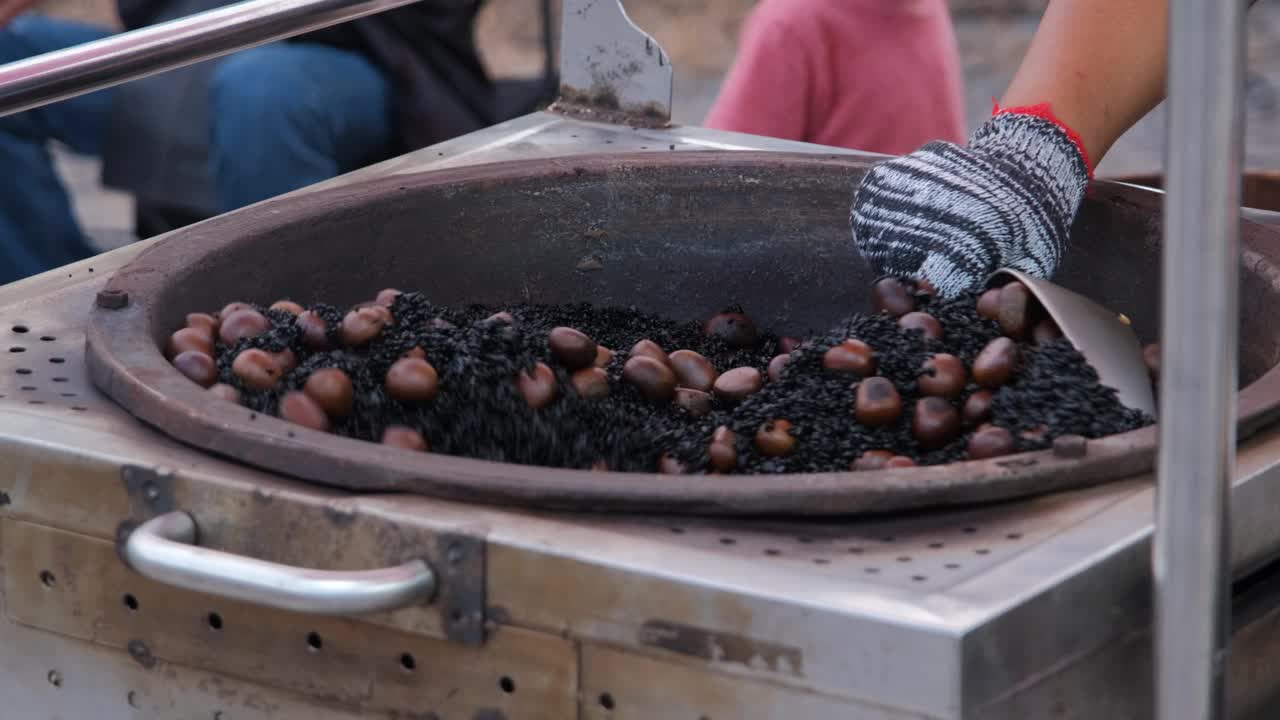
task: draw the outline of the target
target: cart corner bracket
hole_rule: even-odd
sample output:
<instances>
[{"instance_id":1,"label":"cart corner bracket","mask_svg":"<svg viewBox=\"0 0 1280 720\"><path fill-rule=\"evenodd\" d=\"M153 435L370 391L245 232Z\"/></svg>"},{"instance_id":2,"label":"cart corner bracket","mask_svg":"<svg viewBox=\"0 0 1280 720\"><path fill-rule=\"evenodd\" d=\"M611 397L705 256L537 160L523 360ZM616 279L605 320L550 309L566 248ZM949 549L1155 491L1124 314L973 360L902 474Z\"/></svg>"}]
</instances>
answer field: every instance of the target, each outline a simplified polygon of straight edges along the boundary
<instances>
[{"instance_id":1,"label":"cart corner bracket","mask_svg":"<svg viewBox=\"0 0 1280 720\"><path fill-rule=\"evenodd\" d=\"M483 540L460 534L442 534L438 540L438 560L434 565L439 569L441 594L439 604L446 638L466 645L479 646L485 642L486 574L486 546Z\"/></svg>"}]
</instances>

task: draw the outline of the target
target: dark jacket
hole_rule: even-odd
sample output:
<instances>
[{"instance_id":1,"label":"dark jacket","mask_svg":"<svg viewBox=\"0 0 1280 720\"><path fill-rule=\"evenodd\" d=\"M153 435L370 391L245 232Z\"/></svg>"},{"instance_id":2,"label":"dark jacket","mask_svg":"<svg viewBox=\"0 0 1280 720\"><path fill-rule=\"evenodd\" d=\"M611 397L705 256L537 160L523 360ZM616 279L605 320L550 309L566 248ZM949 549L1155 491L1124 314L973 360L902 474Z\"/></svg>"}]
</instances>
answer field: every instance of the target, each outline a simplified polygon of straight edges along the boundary
<instances>
[{"instance_id":1,"label":"dark jacket","mask_svg":"<svg viewBox=\"0 0 1280 720\"><path fill-rule=\"evenodd\" d=\"M291 42L314 42L350 49L361 53L387 73L395 91L396 153L408 152L496 123L492 85L481 63L474 39L475 19L483 0L421 0L414 4L299 36ZM208 206L211 193L207 176L207 126L190 119L207 117L207 87L214 60L120 86L104 163L104 183L137 194L142 200L198 210ZM227 4L234 0L117 0L119 14L126 29L135 29ZM138 152L142 137L148 150Z\"/></svg>"}]
</instances>

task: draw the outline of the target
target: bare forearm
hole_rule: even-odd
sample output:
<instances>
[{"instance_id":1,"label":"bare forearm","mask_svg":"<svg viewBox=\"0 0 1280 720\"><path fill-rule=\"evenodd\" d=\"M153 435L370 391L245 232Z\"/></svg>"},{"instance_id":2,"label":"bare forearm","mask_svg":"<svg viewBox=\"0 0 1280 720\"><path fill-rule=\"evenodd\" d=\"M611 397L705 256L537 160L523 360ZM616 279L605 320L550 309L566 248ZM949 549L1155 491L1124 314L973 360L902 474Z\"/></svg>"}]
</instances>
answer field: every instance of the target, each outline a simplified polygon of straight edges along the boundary
<instances>
[{"instance_id":1,"label":"bare forearm","mask_svg":"<svg viewBox=\"0 0 1280 720\"><path fill-rule=\"evenodd\" d=\"M38 3L38 0L0 0L0 28L4 27L12 19L25 12Z\"/></svg>"},{"instance_id":2,"label":"bare forearm","mask_svg":"<svg viewBox=\"0 0 1280 720\"><path fill-rule=\"evenodd\" d=\"M1167 63L1167 34L1168 0L1051 0L1028 52L1001 102L1006 108L1049 103L1057 117L1080 135L1090 161L1096 164L1122 134L1158 104L1165 94Z\"/></svg>"}]
</instances>

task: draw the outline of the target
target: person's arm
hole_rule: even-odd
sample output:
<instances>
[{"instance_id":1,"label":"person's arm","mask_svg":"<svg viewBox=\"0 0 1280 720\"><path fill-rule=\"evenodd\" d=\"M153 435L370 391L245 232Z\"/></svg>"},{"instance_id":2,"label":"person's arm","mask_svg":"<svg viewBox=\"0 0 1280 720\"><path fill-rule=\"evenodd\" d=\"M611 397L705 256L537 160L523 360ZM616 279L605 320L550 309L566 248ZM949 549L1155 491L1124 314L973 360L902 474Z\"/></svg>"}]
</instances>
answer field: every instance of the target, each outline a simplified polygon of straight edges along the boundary
<instances>
[{"instance_id":1,"label":"person's arm","mask_svg":"<svg viewBox=\"0 0 1280 720\"><path fill-rule=\"evenodd\" d=\"M0 0L0 28L6 26L11 20L24 13L37 4L38 0Z\"/></svg>"},{"instance_id":2,"label":"person's arm","mask_svg":"<svg viewBox=\"0 0 1280 720\"><path fill-rule=\"evenodd\" d=\"M878 273L928 280L944 295L951 296L979 289L992 272L1006 266L1041 277L1052 277L1067 250L1071 225L1083 199L1095 164L1121 135L1164 98L1167 69L1167 0L1051 0L1031 47L1003 99L1003 108L974 133L965 147L935 141L906 156L877 165L865 177L854 199L850 225L860 252Z\"/></svg>"},{"instance_id":3,"label":"person's arm","mask_svg":"<svg viewBox=\"0 0 1280 720\"><path fill-rule=\"evenodd\" d=\"M749 17L743 29L737 56L724 81L721 89L703 124L705 128L806 142L811 89L810 73L805 66L807 46L794 35L785 3L767 2L758 6Z\"/></svg>"},{"instance_id":4,"label":"person's arm","mask_svg":"<svg viewBox=\"0 0 1280 720\"><path fill-rule=\"evenodd\" d=\"M1000 104L1007 109L1048 104L1059 121L1079 134L1089 160L1096 166L1115 141L1163 99L1166 87L1168 0L1051 0L1028 51Z\"/></svg>"}]
</instances>

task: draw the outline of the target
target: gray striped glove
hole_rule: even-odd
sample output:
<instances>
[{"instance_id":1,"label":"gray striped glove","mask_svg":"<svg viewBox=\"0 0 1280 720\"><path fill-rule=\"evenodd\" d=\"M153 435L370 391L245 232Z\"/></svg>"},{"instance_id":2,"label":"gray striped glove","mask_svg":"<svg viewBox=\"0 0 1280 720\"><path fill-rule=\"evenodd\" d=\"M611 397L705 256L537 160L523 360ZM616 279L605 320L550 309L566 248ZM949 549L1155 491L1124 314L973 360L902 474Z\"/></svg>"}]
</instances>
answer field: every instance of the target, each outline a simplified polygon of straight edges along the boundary
<instances>
[{"instance_id":1,"label":"gray striped glove","mask_svg":"<svg viewBox=\"0 0 1280 720\"><path fill-rule=\"evenodd\" d=\"M1055 272L1066 249L1070 228L1089 182L1091 170L1078 136L1055 119L1046 105L998 112L971 136L967 148L944 142L931 142L911 154L878 164L866 175L855 196L850 219L854 238L861 253L881 275L928 280L944 298L979 289L994 270L1008 266L1045 279Z\"/></svg>"}]
</instances>

